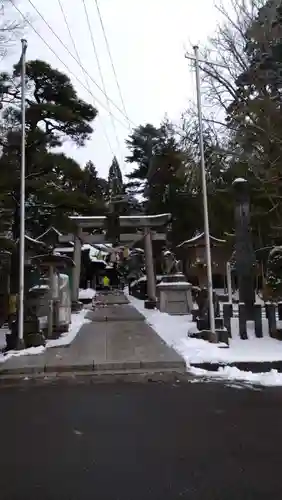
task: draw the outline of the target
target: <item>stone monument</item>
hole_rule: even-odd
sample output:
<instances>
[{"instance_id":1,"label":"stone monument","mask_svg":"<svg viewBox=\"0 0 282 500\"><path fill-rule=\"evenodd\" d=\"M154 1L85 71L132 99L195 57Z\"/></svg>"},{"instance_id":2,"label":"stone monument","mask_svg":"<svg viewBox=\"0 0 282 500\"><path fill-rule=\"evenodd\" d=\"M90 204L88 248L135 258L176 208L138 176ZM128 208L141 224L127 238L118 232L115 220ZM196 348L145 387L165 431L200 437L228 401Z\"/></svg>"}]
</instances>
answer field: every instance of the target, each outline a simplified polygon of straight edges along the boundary
<instances>
[{"instance_id":1,"label":"stone monument","mask_svg":"<svg viewBox=\"0 0 282 500\"><path fill-rule=\"evenodd\" d=\"M255 320L256 336L262 336L262 321L261 306L255 303L255 267L256 261L252 241L250 226L250 204L249 185L246 179L238 178L233 181L233 186L235 198L235 242L236 270L238 282L239 294L239 331L242 339L247 339L247 327L246 322L249 320Z\"/></svg>"},{"instance_id":2,"label":"stone monument","mask_svg":"<svg viewBox=\"0 0 282 500\"><path fill-rule=\"evenodd\" d=\"M239 297L239 301L245 304L246 309L252 316L253 307L255 300L254 277L255 261L255 255L252 243L250 228L250 208L249 185L245 179L241 178L234 179L233 185L235 196L235 233L236 239L235 243L236 257L236 270L238 279Z\"/></svg>"},{"instance_id":3,"label":"stone monument","mask_svg":"<svg viewBox=\"0 0 282 500\"><path fill-rule=\"evenodd\" d=\"M192 285L186 281L185 275L181 272L180 261L177 260L171 251L164 249L162 253L162 263L163 277L161 282L157 286L157 290L159 298L159 309L161 312L165 312L169 314L179 315L191 313L193 305L191 289Z\"/></svg>"}]
</instances>

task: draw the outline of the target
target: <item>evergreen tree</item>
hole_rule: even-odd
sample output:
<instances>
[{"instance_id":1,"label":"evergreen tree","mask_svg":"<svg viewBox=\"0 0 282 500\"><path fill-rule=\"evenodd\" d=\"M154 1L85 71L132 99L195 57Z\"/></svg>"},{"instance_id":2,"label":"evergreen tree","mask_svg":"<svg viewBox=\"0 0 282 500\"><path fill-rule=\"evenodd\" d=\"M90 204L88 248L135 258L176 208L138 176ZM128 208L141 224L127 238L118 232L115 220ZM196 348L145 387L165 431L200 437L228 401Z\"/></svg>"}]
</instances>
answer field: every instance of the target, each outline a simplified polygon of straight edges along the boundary
<instances>
[{"instance_id":1,"label":"evergreen tree","mask_svg":"<svg viewBox=\"0 0 282 500\"><path fill-rule=\"evenodd\" d=\"M108 184L106 180L98 176L98 173L96 168L92 161L88 161L85 166L83 173L83 178L80 185L80 189L87 197L89 202L81 212L82 214L89 215L104 215L106 208L106 203L108 188Z\"/></svg>"},{"instance_id":2,"label":"evergreen tree","mask_svg":"<svg viewBox=\"0 0 282 500\"><path fill-rule=\"evenodd\" d=\"M122 175L120 167L116 157L114 157L111 165L109 169L108 180L108 185L110 199L112 197L122 196L124 193L124 188Z\"/></svg>"},{"instance_id":3,"label":"evergreen tree","mask_svg":"<svg viewBox=\"0 0 282 500\"><path fill-rule=\"evenodd\" d=\"M192 189L193 181L191 181L195 164L186 146L179 142L171 123L164 121L158 129L149 124L137 128L126 142L131 154L127 158L128 162L134 164L135 168L128 176L130 186L136 189L136 193L142 194L145 199L144 206L146 213L161 213L168 212L172 214L172 221L170 237L174 243L178 243L186 237L192 236L198 225L198 208L195 195Z\"/></svg>"},{"instance_id":4,"label":"evergreen tree","mask_svg":"<svg viewBox=\"0 0 282 500\"><path fill-rule=\"evenodd\" d=\"M246 43L244 51L247 63L245 68L236 80L236 92L233 100L228 109L228 114L227 118L229 126L233 128L233 143L239 144L241 161L246 167L246 175L251 184L253 199L253 223L265 244L269 244L269 240L276 235L269 228L282 227L282 213L280 201L282 193L282 181L280 165L282 160L281 121L282 99L282 9L281 2L270 0L258 11L257 15L245 33Z\"/></svg>"},{"instance_id":5,"label":"evergreen tree","mask_svg":"<svg viewBox=\"0 0 282 500\"><path fill-rule=\"evenodd\" d=\"M68 223L67 215L74 212L78 213L89 204L88 196L79 189L85 173L76 162L62 153L57 153L54 148L61 147L66 140L71 140L79 146L83 146L92 133L92 123L97 113L93 107L80 99L67 76L42 61L28 61L26 68L26 86L27 90L26 107L26 203L27 231L34 235L40 234L51 224L58 225L60 230ZM19 231L20 171L20 125L21 121L20 102L20 82L19 73L20 69L17 65L12 74L3 73L0 78L2 99L5 104L1 113L2 135L1 139L2 151L0 162L0 205L12 211L12 222L13 237L18 239Z\"/></svg>"},{"instance_id":6,"label":"evergreen tree","mask_svg":"<svg viewBox=\"0 0 282 500\"><path fill-rule=\"evenodd\" d=\"M224 174L230 193L232 180L237 177L245 177L250 183L252 210L252 227L256 244L260 247L267 246L276 240L278 244L282 234L281 187L282 187L280 170L281 156L281 78L282 60L281 39L282 31L281 0L252 0L245 2L234 0L230 9L219 8L223 17L214 34L209 41L209 45L201 57L209 61L214 60L214 48L216 52L216 61L221 66L206 64L201 66L208 103L219 109L226 120L214 121L214 115L208 117L217 129L219 136L223 137L228 160L228 169Z\"/></svg>"}]
</instances>

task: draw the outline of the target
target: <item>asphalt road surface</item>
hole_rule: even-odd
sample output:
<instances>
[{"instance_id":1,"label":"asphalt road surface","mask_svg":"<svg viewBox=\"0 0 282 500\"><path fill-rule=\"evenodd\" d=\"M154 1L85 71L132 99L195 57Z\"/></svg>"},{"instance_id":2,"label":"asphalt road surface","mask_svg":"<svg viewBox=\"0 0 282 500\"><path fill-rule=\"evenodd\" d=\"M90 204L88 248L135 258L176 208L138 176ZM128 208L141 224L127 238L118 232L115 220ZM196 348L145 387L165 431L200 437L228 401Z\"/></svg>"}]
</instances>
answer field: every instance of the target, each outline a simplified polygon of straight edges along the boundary
<instances>
[{"instance_id":1,"label":"asphalt road surface","mask_svg":"<svg viewBox=\"0 0 282 500\"><path fill-rule=\"evenodd\" d=\"M282 499L282 389L253 390L227 387L217 383L134 383L96 384L86 383L61 383L39 386L0 387L0 427L1 437L0 460L0 500L45 500L171 500L184 499L215 500Z\"/></svg>"}]
</instances>

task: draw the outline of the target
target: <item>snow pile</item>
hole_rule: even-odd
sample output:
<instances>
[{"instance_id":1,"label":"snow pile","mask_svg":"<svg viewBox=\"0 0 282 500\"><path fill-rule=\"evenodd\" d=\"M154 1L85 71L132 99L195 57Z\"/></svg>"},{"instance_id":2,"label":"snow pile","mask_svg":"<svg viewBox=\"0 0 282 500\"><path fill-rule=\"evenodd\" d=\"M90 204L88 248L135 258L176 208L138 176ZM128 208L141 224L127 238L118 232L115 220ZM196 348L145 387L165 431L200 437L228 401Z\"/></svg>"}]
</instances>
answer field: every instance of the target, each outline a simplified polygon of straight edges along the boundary
<instances>
[{"instance_id":1,"label":"snow pile","mask_svg":"<svg viewBox=\"0 0 282 500\"><path fill-rule=\"evenodd\" d=\"M94 298L95 294L96 294L96 290L95 290L91 288L86 288L88 289L80 289L79 292L79 300L85 300Z\"/></svg>"},{"instance_id":2,"label":"snow pile","mask_svg":"<svg viewBox=\"0 0 282 500\"><path fill-rule=\"evenodd\" d=\"M282 361L282 342L272 338L267 335L262 338L257 338L251 335L251 330L248 330L248 340L241 340L239 335L229 340L229 348L222 348L223 344L212 344L203 340L187 337L187 331L185 338L181 339L180 349L187 362L193 364L210 362L223 364L235 362L261 362Z\"/></svg>"},{"instance_id":3,"label":"snow pile","mask_svg":"<svg viewBox=\"0 0 282 500\"><path fill-rule=\"evenodd\" d=\"M91 322L90 320L84 318L87 310L83 309L78 313L73 313L71 316L71 324L68 332L63 333L58 339L47 340L46 344L46 348L67 346L70 345L75 338L81 328L83 324Z\"/></svg>"},{"instance_id":4,"label":"snow pile","mask_svg":"<svg viewBox=\"0 0 282 500\"><path fill-rule=\"evenodd\" d=\"M128 294L128 297L133 306L145 316L148 322L166 343L178 350L178 352L180 347L181 349L182 341L187 338L187 334L190 327L194 325L192 322L192 316L173 316L163 313L156 309L153 310L145 309L144 302Z\"/></svg>"},{"instance_id":5,"label":"snow pile","mask_svg":"<svg viewBox=\"0 0 282 500\"><path fill-rule=\"evenodd\" d=\"M240 362L253 362L276 361L282 360L282 342L271 338L267 335L260 339L256 338L252 329L248 329L249 340L241 340L238 331L230 341L230 347L226 348L225 344L213 344L201 339L192 338L187 336L188 332L196 328L195 323L192 322L192 316L171 316L158 310L149 310L145 309L143 301L128 295L131 304L145 316L148 322L167 344L175 349L185 360L188 370L195 375L228 380L238 380L255 384L266 385L282 385L282 375L275 370L265 373L256 373L241 371L235 367L223 366L216 372L209 371L190 366L194 364L209 363L215 363L225 365L229 363Z\"/></svg>"},{"instance_id":6,"label":"snow pile","mask_svg":"<svg viewBox=\"0 0 282 500\"><path fill-rule=\"evenodd\" d=\"M5 328L1 327L3 328L0 328L0 350L4 349L6 346L6 334L9 333L9 329L4 327ZM1 357L1 353L0 355Z\"/></svg>"},{"instance_id":7,"label":"snow pile","mask_svg":"<svg viewBox=\"0 0 282 500\"><path fill-rule=\"evenodd\" d=\"M25 349L18 351L9 351L6 355L0 354L0 363L7 361L9 359L14 356L19 357L17 356L34 355L42 354L45 350L45 346L40 346L36 347L32 347L27 349Z\"/></svg>"},{"instance_id":8,"label":"snow pile","mask_svg":"<svg viewBox=\"0 0 282 500\"><path fill-rule=\"evenodd\" d=\"M194 367L190 367L189 371L193 374L197 376L211 377L216 380L221 380L238 381L250 383L265 386L282 386L282 373L280 373L276 370L272 370L268 372L262 373L254 373L250 371L242 371L235 367L227 366L219 367L218 371L208 371L200 368Z\"/></svg>"},{"instance_id":9,"label":"snow pile","mask_svg":"<svg viewBox=\"0 0 282 500\"><path fill-rule=\"evenodd\" d=\"M71 315L72 322L69 328L69 331L63 334L57 339L53 339L47 340L45 346L32 347L18 351L10 351L4 355L0 353L0 363L2 363L14 356L34 355L41 354L48 348L67 346L73 341L81 328L83 324L91 322L89 320L84 318L87 310L83 310L78 313L75 313ZM4 338L5 334L0 336L1 344L3 343L2 347L5 347Z\"/></svg>"}]
</instances>

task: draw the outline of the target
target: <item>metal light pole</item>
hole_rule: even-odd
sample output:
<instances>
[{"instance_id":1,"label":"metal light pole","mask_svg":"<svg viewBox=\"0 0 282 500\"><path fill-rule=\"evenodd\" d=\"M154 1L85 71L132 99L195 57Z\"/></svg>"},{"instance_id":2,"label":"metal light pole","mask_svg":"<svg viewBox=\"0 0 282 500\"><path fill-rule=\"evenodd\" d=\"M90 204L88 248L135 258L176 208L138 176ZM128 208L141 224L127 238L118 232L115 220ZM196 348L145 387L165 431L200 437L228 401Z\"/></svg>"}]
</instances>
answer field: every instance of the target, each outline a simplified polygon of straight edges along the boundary
<instances>
[{"instance_id":1,"label":"metal light pole","mask_svg":"<svg viewBox=\"0 0 282 500\"><path fill-rule=\"evenodd\" d=\"M22 46L22 50L20 63L21 67L21 159L20 182L20 227L19 262L19 302L18 325L18 339L19 347L23 346L24 330L24 273L25 251L25 141L26 143L25 130L26 121L25 112L25 87L26 65L26 59L27 41L24 39L21 40Z\"/></svg>"},{"instance_id":2,"label":"metal light pole","mask_svg":"<svg viewBox=\"0 0 282 500\"><path fill-rule=\"evenodd\" d=\"M204 225L205 243L206 251L207 273L208 291L209 307L210 331L215 334L215 319L213 297L212 268L211 256L210 241L209 218L208 210L207 191L206 179L205 160L204 153L203 130L202 116L201 95L200 81L199 60L198 46L194 46L194 57L186 54L185 57L195 61L196 79L197 100L197 104L199 128L199 142L201 161L202 190L203 197L204 219Z\"/></svg>"}]
</instances>

